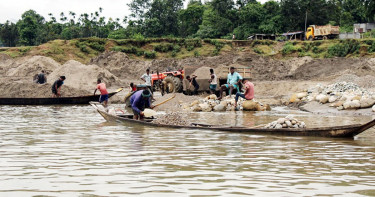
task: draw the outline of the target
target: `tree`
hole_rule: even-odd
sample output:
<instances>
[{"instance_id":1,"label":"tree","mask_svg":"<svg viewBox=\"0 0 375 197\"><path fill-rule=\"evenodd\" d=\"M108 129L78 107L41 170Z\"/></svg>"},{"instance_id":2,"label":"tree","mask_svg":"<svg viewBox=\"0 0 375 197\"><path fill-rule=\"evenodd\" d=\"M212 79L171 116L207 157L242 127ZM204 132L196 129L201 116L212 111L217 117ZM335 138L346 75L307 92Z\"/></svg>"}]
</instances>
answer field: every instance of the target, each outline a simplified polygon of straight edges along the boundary
<instances>
[{"instance_id":1,"label":"tree","mask_svg":"<svg viewBox=\"0 0 375 197\"><path fill-rule=\"evenodd\" d=\"M180 28L179 30L182 37L184 37L195 34L198 31L199 27L202 23L203 14L205 7L200 1L190 1L188 5L187 9L183 9L179 11L178 16Z\"/></svg>"},{"instance_id":2,"label":"tree","mask_svg":"<svg viewBox=\"0 0 375 197\"><path fill-rule=\"evenodd\" d=\"M18 41L18 30L16 24L6 21L6 23L0 26L0 40L2 41L3 45L9 47L15 47Z\"/></svg>"},{"instance_id":3,"label":"tree","mask_svg":"<svg viewBox=\"0 0 375 197\"><path fill-rule=\"evenodd\" d=\"M43 26L45 21L43 17L35 12L34 10L28 10L22 14L22 19L17 22L18 29L20 37L20 44L25 45L38 45L47 41L44 34L43 33Z\"/></svg>"}]
</instances>

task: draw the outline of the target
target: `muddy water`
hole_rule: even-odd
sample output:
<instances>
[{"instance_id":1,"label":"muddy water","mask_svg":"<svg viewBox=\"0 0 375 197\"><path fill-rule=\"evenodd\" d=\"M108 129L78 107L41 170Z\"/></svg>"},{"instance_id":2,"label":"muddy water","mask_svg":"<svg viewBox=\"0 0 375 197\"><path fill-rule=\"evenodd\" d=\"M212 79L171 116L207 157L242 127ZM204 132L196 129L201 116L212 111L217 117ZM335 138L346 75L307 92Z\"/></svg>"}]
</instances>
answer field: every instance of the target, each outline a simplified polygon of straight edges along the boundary
<instances>
[{"instance_id":1,"label":"muddy water","mask_svg":"<svg viewBox=\"0 0 375 197\"><path fill-rule=\"evenodd\" d=\"M372 141L301 137L287 137L230 133L201 130L187 130L159 129L127 126L119 123L106 122L88 106L56 107L17 107L1 106L0 111L0 196L31 196L36 195L59 196L76 196L85 195L118 196L136 195L151 196L192 196L196 195L219 196L241 196L245 195L268 196L310 196L314 195L335 196L358 196L375 195L375 145ZM242 125L250 126L266 123L290 113L296 114L297 118L306 122L308 126L324 125L350 124L354 122L365 122L372 117L331 117L311 116L305 113L286 111L281 107L277 112L249 113L200 113L191 115L194 121L219 124Z\"/></svg>"}]
</instances>

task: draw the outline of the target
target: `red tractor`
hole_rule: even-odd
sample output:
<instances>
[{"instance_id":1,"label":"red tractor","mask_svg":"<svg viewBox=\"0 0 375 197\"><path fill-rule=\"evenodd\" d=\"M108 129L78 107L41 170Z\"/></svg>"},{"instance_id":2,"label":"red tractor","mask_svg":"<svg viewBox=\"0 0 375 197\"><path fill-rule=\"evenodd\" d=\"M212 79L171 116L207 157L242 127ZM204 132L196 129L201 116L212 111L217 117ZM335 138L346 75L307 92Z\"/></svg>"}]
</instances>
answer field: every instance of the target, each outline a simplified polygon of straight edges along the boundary
<instances>
[{"instance_id":1,"label":"red tractor","mask_svg":"<svg viewBox=\"0 0 375 197\"><path fill-rule=\"evenodd\" d=\"M178 92L182 92L183 90L183 82L182 82L184 78L184 70L180 70L176 71L171 71L159 73L160 72L155 73L151 75L152 79L152 87L154 91L161 90L163 94L163 92L169 93Z\"/></svg>"}]
</instances>

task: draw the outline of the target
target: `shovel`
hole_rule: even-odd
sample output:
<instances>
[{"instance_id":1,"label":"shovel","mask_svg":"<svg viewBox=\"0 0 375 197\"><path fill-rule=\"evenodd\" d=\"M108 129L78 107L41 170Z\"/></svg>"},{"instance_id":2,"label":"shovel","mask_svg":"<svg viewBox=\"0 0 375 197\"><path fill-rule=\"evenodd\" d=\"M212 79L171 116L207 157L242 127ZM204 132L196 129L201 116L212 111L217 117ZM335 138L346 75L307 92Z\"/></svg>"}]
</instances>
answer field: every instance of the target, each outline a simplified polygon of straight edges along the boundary
<instances>
[{"instance_id":1,"label":"shovel","mask_svg":"<svg viewBox=\"0 0 375 197\"><path fill-rule=\"evenodd\" d=\"M144 115L146 118L151 117L156 115L158 113L154 110L150 109L146 109L142 112L144 112ZM167 102L175 97L175 93L173 96L163 101L162 102L155 105L154 108L156 108L156 107L161 105Z\"/></svg>"}]
</instances>

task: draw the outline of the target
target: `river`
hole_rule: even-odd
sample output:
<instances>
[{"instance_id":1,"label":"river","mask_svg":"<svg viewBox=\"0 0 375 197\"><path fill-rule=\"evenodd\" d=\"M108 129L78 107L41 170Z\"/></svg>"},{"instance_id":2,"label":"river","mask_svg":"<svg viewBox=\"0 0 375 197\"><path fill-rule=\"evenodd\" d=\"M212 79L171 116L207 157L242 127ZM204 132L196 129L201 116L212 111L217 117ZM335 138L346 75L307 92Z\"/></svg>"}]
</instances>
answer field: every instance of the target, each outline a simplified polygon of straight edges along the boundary
<instances>
[{"instance_id":1,"label":"river","mask_svg":"<svg viewBox=\"0 0 375 197\"><path fill-rule=\"evenodd\" d=\"M221 132L206 130L159 129L144 127L137 127L116 123L107 122L89 106L28 106L22 107L0 106L0 196L126 196L130 195L151 196L242 196L246 195L267 196L375 196L375 140L332 139L328 138L271 136ZM251 126L269 122L292 112L280 107L274 112L244 113L240 112L226 113L195 113L191 115L192 121L226 125L242 125ZM304 121L311 127L337 125L368 121L373 117L336 117L314 116L301 112L293 112L297 118Z\"/></svg>"}]
</instances>

